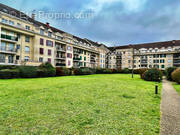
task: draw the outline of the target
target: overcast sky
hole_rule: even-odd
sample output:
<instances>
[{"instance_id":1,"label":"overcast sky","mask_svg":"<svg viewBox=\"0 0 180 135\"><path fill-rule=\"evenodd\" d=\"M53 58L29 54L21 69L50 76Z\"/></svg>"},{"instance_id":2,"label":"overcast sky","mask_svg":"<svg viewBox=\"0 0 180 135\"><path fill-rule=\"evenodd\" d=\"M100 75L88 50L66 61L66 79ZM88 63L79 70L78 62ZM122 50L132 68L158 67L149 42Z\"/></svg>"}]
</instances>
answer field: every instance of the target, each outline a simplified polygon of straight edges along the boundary
<instances>
[{"instance_id":1,"label":"overcast sky","mask_svg":"<svg viewBox=\"0 0 180 135\"><path fill-rule=\"evenodd\" d=\"M7 5L17 9L25 12L29 12L35 10L35 13L39 16L35 18L40 21L46 22L48 21L51 25L56 27L69 33L73 34L82 38L88 38L92 40L104 43L109 46L131 44L140 43L161 41L172 40L180 40L180 0L0 0L0 2ZM55 13L59 13L59 15L65 15L55 19ZM48 16L43 13L52 13ZM78 18L80 14L81 18ZM86 17L81 16L83 15Z\"/></svg>"}]
</instances>

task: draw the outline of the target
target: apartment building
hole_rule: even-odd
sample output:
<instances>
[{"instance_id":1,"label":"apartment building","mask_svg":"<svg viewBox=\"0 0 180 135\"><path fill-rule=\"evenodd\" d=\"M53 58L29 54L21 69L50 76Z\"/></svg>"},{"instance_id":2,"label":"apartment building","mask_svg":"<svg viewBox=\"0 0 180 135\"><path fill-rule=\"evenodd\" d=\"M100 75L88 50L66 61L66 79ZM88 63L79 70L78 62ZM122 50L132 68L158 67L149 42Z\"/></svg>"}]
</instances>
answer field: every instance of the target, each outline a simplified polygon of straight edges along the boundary
<instances>
[{"instance_id":1,"label":"apartment building","mask_svg":"<svg viewBox=\"0 0 180 135\"><path fill-rule=\"evenodd\" d=\"M172 41L160 42L152 43L140 44L121 46L116 47L112 47L108 48L111 50L107 55L107 68L120 68L125 69L123 68L128 68L132 69L132 68L136 69L141 68L154 68L152 67L158 68L163 70L168 67L177 66L175 67L180 67L180 40L176 40Z\"/></svg>"},{"instance_id":2,"label":"apartment building","mask_svg":"<svg viewBox=\"0 0 180 135\"><path fill-rule=\"evenodd\" d=\"M48 23L45 24L35 20L35 16L34 14L30 17L21 12L17 10L2 4L0 4L0 30L1 34L0 43L0 65L26 65L37 66L45 62L48 62L57 67L65 67L69 68L74 67L78 68L81 67L92 67L90 68L100 67L100 66L105 68L105 65L101 66L100 60L101 58L102 51L105 58L105 54L104 50L108 50L106 46L102 48L100 44L93 42L88 42L91 40L83 39L53 27Z\"/></svg>"}]
</instances>

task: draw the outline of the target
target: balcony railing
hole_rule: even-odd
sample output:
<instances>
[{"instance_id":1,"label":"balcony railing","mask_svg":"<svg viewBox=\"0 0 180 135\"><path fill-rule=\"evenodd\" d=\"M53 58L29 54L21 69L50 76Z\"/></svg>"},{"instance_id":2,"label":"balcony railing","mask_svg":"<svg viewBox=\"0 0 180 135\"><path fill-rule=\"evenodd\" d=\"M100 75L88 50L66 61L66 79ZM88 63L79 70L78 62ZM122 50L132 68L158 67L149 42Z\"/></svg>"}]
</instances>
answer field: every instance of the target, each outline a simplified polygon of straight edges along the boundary
<instances>
[{"instance_id":1,"label":"balcony railing","mask_svg":"<svg viewBox=\"0 0 180 135\"><path fill-rule=\"evenodd\" d=\"M8 59L0 59L0 64L7 65L15 65L19 64L19 61L18 60Z\"/></svg>"},{"instance_id":2,"label":"balcony railing","mask_svg":"<svg viewBox=\"0 0 180 135\"><path fill-rule=\"evenodd\" d=\"M2 34L1 33L1 38L4 39L15 41L18 41L18 37L8 35Z\"/></svg>"},{"instance_id":3,"label":"balcony railing","mask_svg":"<svg viewBox=\"0 0 180 135\"><path fill-rule=\"evenodd\" d=\"M66 51L66 49L64 48L57 47L57 49L56 47L57 51L67 52Z\"/></svg>"},{"instance_id":4,"label":"balcony railing","mask_svg":"<svg viewBox=\"0 0 180 135\"><path fill-rule=\"evenodd\" d=\"M66 59L66 57L64 56L56 56L56 59Z\"/></svg>"},{"instance_id":5,"label":"balcony railing","mask_svg":"<svg viewBox=\"0 0 180 135\"><path fill-rule=\"evenodd\" d=\"M67 65L64 63L56 63L56 67L57 66L63 67Z\"/></svg>"},{"instance_id":6,"label":"balcony railing","mask_svg":"<svg viewBox=\"0 0 180 135\"><path fill-rule=\"evenodd\" d=\"M81 59L82 58L78 58L74 57L73 60L76 61L80 61Z\"/></svg>"},{"instance_id":7,"label":"balcony railing","mask_svg":"<svg viewBox=\"0 0 180 135\"><path fill-rule=\"evenodd\" d=\"M17 51L17 49L9 47L1 46L0 47L0 51L3 52L12 53L16 53Z\"/></svg>"}]
</instances>

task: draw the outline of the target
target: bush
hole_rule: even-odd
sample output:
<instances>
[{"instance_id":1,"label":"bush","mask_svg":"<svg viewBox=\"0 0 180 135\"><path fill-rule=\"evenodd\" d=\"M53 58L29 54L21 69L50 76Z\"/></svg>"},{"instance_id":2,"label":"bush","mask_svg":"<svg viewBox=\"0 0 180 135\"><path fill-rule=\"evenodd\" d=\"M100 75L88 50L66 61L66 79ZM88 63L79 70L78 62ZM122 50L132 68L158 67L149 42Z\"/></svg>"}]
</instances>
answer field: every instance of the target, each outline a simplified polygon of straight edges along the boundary
<instances>
[{"instance_id":1,"label":"bush","mask_svg":"<svg viewBox=\"0 0 180 135\"><path fill-rule=\"evenodd\" d=\"M44 63L39 66L38 73L38 77L52 77L56 76L56 70L49 62L45 62L47 63Z\"/></svg>"},{"instance_id":2,"label":"bush","mask_svg":"<svg viewBox=\"0 0 180 135\"><path fill-rule=\"evenodd\" d=\"M104 70L103 68L97 68L96 70L96 74L103 74Z\"/></svg>"},{"instance_id":3,"label":"bush","mask_svg":"<svg viewBox=\"0 0 180 135\"><path fill-rule=\"evenodd\" d=\"M180 68L176 69L175 71L173 71L172 75L172 79L176 82L180 84Z\"/></svg>"},{"instance_id":4,"label":"bush","mask_svg":"<svg viewBox=\"0 0 180 135\"><path fill-rule=\"evenodd\" d=\"M67 68L61 68L57 67L56 70L56 76L66 76L71 75L71 70Z\"/></svg>"},{"instance_id":5,"label":"bush","mask_svg":"<svg viewBox=\"0 0 180 135\"><path fill-rule=\"evenodd\" d=\"M93 71L89 68L77 68L79 69L75 69L74 72L75 75L88 75L93 74Z\"/></svg>"},{"instance_id":6,"label":"bush","mask_svg":"<svg viewBox=\"0 0 180 135\"><path fill-rule=\"evenodd\" d=\"M162 73L159 69L153 68L154 69L150 69L145 72L142 77L144 80L149 81L161 81L162 79Z\"/></svg>"},{"instance_id":7,"label":"bush","mask_svg":"<svg viewBox=\"0 0 180 135\"><path fill-rule=\"evenodd\" d=\"M113 73L111 69L104 69L103 72L103 74L112 74Z\"/></svg>"},{"instance_id":8,"label":"bush","mask_svg":"<svg viewBox=\"0 0 180 135\"><path fill-rule=\"evenodd\" d=\"M172 81L173 80L172 77L172 73L178 68L174 67L170 67L166 69L166 76L168 80Z\"/></svg>"},{"instance_id":9,"label":"bush","mask_svg":"<svg viewBox=\"0 0 180 135\"><path fill-rule=\"evenodd\" d=\"M2 70L0 70L0 79L6 79L19 78L20 77L19 70L15 69L17 70L4 69Z\"/></svg>"},{"instance_id":10,"label":"bush","mask_svg":"<svg viewBox=\"0 0 180 135\"><path fill-rule=\"evenodd\" d=\"M0 70L7 69L17 69L17 66L9 65L0 65Z\"/></svg>"},{"instance_id":11,"label":"bush","mask_svg":"<svg viewBox=\"0 0 180 135\"><path fill-rule=\"evenodd\" d=\"M122 73L127 74L131 73L133 71L127 68L126 68L122 70Z\"/></svg>"},{"instance_id":12,"label":"bush","mask_svg":"<svg viewBox=\"0 0 180 135\"><path fill-rule=\"evenodd\" d=\"M37 67L29 66L20 66L19 69L20 73L20 77L25 78L36 78L37 76Z\"/></svg>"},{"instance_id":13,"label":"bush","mask_svg":"<svg viewBox=\"0 0 180 135\"><path fill-rule=\"evenodd\" d=\"M136 69L134 70L134 74L140 74L142 80L143 78L143 74L149 69L145 68L139 68L141 69Z\"/></svg>"}]
</instances>

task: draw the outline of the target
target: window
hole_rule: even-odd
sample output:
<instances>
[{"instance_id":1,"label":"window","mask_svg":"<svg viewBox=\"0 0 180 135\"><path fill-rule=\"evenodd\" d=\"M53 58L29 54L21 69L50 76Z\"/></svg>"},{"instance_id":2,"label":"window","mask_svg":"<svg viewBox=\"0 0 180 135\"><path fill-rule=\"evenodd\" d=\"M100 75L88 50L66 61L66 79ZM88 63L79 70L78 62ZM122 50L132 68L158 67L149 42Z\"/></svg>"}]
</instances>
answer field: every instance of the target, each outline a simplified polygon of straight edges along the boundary
<instances>
[{"instance_id":1,"label":"window","mask_svg":"<svg viewBox=\"0 0 180 135\"><path fill-rule=\"evenodd\" d=\"M82 56L80 56L80 60L82 60Z\"/></svg>"},{"instance_id":2,"label":"window","mask_svg":"<svg viewBox=\"0 0 180 135\"><path fill-rule=\"evenodd\" d=\"M171 60L168 60L168 63L171 63Z\"/></svg>"},{"instance_id":3,"label":"window","mask_svg":"<svg viewBox=\"0 0 180 135\"><path fill-rule=\"evenodd\" d=\"M44 53L44 49L42 48L40 48L40 54L43 55Z\"/></svg>"},{"instance_id":4,"label":"window","mask_svg":"<svg viewBox=\"0 0 180 135\"><path fill-rule=\"evenodd\" d=\"M163 60L160 60L160 63L165 63L165 62L164 58Z\"/></svg>"},{"instance_id":5,"label":"window","mask_svg":"<svg viewBox=\"0 0 180 135\"><path fill-rule=\"evenodd\" d=\"M30 42L30 37L28 36L25 37L25 42Z\"/></svg>"},{"instance_id":6,"label":"window","mask_svg":"<svg viewBox=\"0 0 180 135\"><path fill-rule=\"evenodd\" d=\"M39 59L39 62L43 62L43 58L41 56Z\"/></svg>"},{"instance_id":7,"label":"window","mask_svg":"<svg viewBox=\"0 0 180 135\"><path fill-rule=\"evenodd\" d=\"M51 63L51 58L48 58L48 62Z\"/></svg>"},{"instance_id":8,"label":"window","mask_svg":"<svg viewBox=\"0 0 180 135\"><path fill-rule=\"evenodd\" d=\"M51 56L51 51L52 50L48 49L48 55Z\"/></svg>"},{"instance_id":9,"label":"window","mask_svg":"<svg viewBox=\"0 0 180 135\"><path fill-rule=\"evenodd\" d=\"M6 49L6 43L5 42L1 42L0 50L5 51Z\"/></svg>"},{"instance_id":10,"label":"window","mask_svg":"<svg viewBox=\"0 0 180 135\"><path fill-rule=\"evenodd\" d=\"M40 45L44 45L44 39L40 38Z\"/></svg>"},{"instance_id":11,"label":"window","mask_svg":"<svg viewBox=\"0 0 180 135\"><path fill-rule=\"evenodd\" d=\"M16 60L19 60L20 58L20 56L16 56Z\"/></svg>"},{"instance_id":12,"label":"window","mask_svg":"<svg viewBox=\"0 0 180 135\"><path fill-rule=\"evenodd\" d=\"M8 43L8 51L12 51L11 52L15 51L14 48L14 44L10 43Z\"/></svg>"},{"instance_id":13,"label":"window","mask_svg":"<svg viewBox=\"0 0 180 135\"><path fill-rule=\"evenodd\" d=\"M19 23L17 23L17 27L21 27L21 24Z\"/></svg>"},{"instance_id":14,"label":"window","mask_svg":"<svg viewBox=\"0 0 180 135\"><path fill-rule=\"evenodd\" d=\"M3 18L2 19L2 23L8 23L8 20Z\"/></svg>"},{"instance_id":15,"label":"window","mask_svg":"<svg viewBox=\"0 0 180 135\"><path fill-rule=\"evenodd\" d=\"M13 63L14 59L13 61L14 57L11 55L9 55L8 58L8 63Z\"/></svg>"},{"instance_id":16,"label":"window","mask_svg":"<svg viewBox=\"0 0 180 135\"><path fill-rule=\"evenodd\" d=\"M4 54L0 54L0 63L5 63L5 61L6 55Z\"/></svg>"},{"instance_id":17,"label":"window","mask_svg":"<svg viewBox=\"0 0 180 135\"><path fill-rule=\"evenodd\" d=\"M25 56L24 58L24 62L25 60L26 62L29 61L29 56Z\"/></svg>"},{"instance_id":18,"label":"window","mask_svg":"<svg viewBox=\"0 0 180 135\"><path fill-rule=\"evenodd\" d=\"M72 47L71 46L67 46L67 50L71 51L72 49Z\"/></svg>"},{"instance_id":19,"label":"window","mask_svg":"<svg viewBox=\"0 0 180 135\"><path fill-rule=\"evenodd\" d=\"M86 61L86 57L84 57L84 61Z\"/></svg>"},{"instance_id":20,"label":"window","mask_svg":"<svg viewBox=\"0 0 180 135\"><path fill-rule=\"evenodd\" d=\"M40 34L43 35L44 35L44 30L42 29L40 29Z\"/></svg>"},{"instance_id":21,"label":"window","mask_svg":"<svg viewBox=\"0 0 180 135\"><path fill-rule=\"evenodd\" d=\"M9 20L9 24L12 25L14 25L14 21Z\"/></svg>"},{"instance_id":22,"label":"window","mask_svg":"<svg viewBox=\"0 0 180 135\"><path fill-rule=\"evenodd\" d=\"M51 37L52 37L52 32L48 32L48 36Z\"/></svg>"},{"instance_id":23,"label":"window","mask_svg":"<svg viewBox=\"0 0 180 135\"><path fill-rule=\"evenodd\" d=\"M30 30L30 26L26 25L25 28L26 30Z\"/></svg>"},{"instance_id":24,"label":"window","mask_svg":"<svg viewBox=\"0 0 180 135\"><path fill-rule=\"evenodd\" d=\"M68 64L69 67L71 65L71 61L69 59Z\"/></svg>"},{"instance_id":25,"label":"window","mask_svg":"<svg viewBox=\"0 0 180 135\"><path fill-rule=\"evenodd\" d=\"M29 53L30 52L30 48L31 47L27 46L25 48L25 53Z\"/></svg>"},{"instance_id":26,"label":"window","mask_svg":"<svg viewBox=\"0 0 180 135\"><path fill-rule=\"evenodd\" d=\"M67 58L72 58L72 54L71 53L67 53Z\"/></svg>"},{"instance_id":27,"label":"window","mask_svg":"<svg viewBox=\"0 0 180 135\"><path fill-rule=\"evenodd\" d=\"M84 67L86 67L86 62L84 62Z\"/></svg>"},{"instance_id":28,"label":"window","mask_svg":"<svg viewBox=\"0 0 180 135\"><path fill-rule=\"evenodd\" d=\"M165 65L161 65L161 68L165 68Z\"/></svg>"},{"instance_id":29,"label":"window","mask_svg":"<svg viewBox=\"0 0 180 135\"><path fill-rule=\"evenodd\" d=\"M49 46L53 47L53 42L49 40L46 40L46 45Z\"/></svg>"},{"instance_id":30,"label":"window","mask_svg":"<svg viewBox=\"0 0 180 135\"><path fill-rule=\"evenodd\" d=\"M20 45L18 44L16 48L17 50L20 49Z\"/></svg>"}]
</instances>

